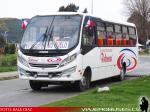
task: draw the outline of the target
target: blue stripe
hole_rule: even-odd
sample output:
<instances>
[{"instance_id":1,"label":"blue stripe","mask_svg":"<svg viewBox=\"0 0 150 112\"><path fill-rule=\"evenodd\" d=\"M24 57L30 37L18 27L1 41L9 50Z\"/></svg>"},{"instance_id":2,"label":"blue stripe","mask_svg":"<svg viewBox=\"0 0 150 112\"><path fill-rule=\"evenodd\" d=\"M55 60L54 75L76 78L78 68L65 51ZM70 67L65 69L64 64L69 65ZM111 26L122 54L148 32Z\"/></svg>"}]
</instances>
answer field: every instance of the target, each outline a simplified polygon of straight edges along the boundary
<instances>
[{"instance_id":1,"label":"blue stripe","mask_svg":"<svg viewBox=\"0 0 150 112\"><path fill-rule=\"evenodd\" d=\"M135 52L130 49L124 49L119 52L121 52L126 50L132 52L134 55L135 53L135 57L136 56Z\"/></svg>"}]
</instances>

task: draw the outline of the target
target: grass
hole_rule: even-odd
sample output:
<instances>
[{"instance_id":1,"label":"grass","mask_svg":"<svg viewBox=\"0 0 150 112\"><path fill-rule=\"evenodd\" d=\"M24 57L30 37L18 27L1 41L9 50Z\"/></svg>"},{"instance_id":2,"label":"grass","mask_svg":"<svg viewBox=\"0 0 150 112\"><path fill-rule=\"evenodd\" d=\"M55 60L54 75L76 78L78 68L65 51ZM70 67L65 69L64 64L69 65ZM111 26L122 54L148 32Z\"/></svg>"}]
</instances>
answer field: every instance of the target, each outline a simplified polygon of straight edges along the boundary
<instances>
[{"instance_id":1,"label":"grass","mask_svg":"<svg viewBox=\"0 0 150 112\"><path fill-rule=\"evenodd\" d=\"M3 55L0 55L0 62L3 61L12 61L17 59L17 58L16 54L7 54Z\"/></svg>"},{"instance_id":2,"label":"grass","mask_svg":"<svg viewBox=\"0 0 150 112\"><path fill-rule=\"evenodd\" d=\"M6 55L2 54L4 55L0 55L0 72L4 72L15 71L17 70L16 62L17 58L16 54L4 54Z\"/></svg>"},{"instance_id":3,"label":"grass","mask_svg":"<svg viewBox=\"0 0 150 112\"><path fill-rule=\"evenodd\" d=\"M0 66L0 72L4 72L17 71L17 66Z\"/></svg>"},{"instance_id":4,"label":"grass","mask_svg":"<svg viewBox=\"0 0 150 112\"><path fill-rule=\"evenodd\" d=\"M148 49L144 49L138 53L141 55L149 55L149 53Z\"/></svg>"},{"instance_id":5,"label":"grass","mask_svg":"<svg viewBox=\"0 0 150 112\"><path fill-rule=\"evenodd\" d=\"M143 77L131 80L128 80L110 85L110 91L98 93L96 88L80 94L81 95L77 96L63 100L52 103L50 103L43 106L75 106L79 107L83 106L88 107L88 106L93 107L97 107L106 108L110 107L115 108L115 107L124 108L135 108L139 106L139 98L143 96L146 96L150 101L150 83L149 85L150 80L150 76L146 76L148 77Z\"/></svg>"}]
</instances>

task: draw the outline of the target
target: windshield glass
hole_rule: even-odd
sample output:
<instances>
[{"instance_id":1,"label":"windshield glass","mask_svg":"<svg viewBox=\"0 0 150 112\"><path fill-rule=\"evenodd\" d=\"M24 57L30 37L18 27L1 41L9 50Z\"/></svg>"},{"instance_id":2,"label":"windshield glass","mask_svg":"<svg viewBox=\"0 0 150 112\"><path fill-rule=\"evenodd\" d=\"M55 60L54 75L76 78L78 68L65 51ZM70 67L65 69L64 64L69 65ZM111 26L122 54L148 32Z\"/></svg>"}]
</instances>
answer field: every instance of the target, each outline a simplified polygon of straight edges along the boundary
<instances>
[{"instance_id":1,"label":"windshield glass","mask_svg":"<svg viewBox=\"0 0 150 112\"><path fill-rule=\"evenodd\" d=\"M64 15L60 16L39 16L32 18L32 19L25 32L21 43L21 47L24 49L43 50L47 50L64 49L69 49L73 47L77 44L78 40L81 23L81 16L77 15Z\"/></svg>"}]
</instances>

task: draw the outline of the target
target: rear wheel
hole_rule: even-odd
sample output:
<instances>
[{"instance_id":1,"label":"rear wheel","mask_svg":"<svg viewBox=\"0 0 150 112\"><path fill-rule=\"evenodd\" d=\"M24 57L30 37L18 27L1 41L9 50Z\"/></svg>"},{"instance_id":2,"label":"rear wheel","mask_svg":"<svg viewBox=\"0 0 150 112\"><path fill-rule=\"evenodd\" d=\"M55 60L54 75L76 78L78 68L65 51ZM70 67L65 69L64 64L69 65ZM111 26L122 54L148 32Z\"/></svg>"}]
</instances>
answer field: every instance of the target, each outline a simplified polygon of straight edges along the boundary
<instances>
[{"instance_id":1,"label":"rear wheel","mask_svg":"<svg viewBox=\"0 0 150 112\"><path fill-rule=\"evenodd\" d=\"M31 80L29 82L30 86L33 90L37 91L41 89L42 85L40 82Z\"/></svg>"},{"instance_id":2,"label":"rear wheel","mask_svg":"<svg viewBox=\"0 0 150 112\"><path fill-rule=\"evenodd\" d=\"M82 77L82 79L81 80L77 82L77 89L80 91L84 91L88 89L89 89L90 85L90 79L91 81L90 76L88 73L85 73Z\"/></svg>"}]
</instances>

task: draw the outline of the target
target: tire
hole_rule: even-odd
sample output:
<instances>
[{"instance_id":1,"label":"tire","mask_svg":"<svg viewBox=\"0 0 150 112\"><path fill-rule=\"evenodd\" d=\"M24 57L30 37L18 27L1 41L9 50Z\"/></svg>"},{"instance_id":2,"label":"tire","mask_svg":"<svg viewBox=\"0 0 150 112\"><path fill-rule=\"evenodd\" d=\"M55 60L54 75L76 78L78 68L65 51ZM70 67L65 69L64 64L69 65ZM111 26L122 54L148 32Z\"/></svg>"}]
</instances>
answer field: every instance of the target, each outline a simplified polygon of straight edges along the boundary
<instances>
[{"instance_id":1,"label":"tire","mask_svg":"<svg viewBox=\"0 0 150 112\"><path fill-rule=\"evenodd\" d=\"M84 91L90 88L90 79L91 81L90 76L89 74L85 74L83 75L81 80L77 82L77 89L82 92L83 91Z\"/></svg>"},{"instance_id":2,"label":"tire","mask_svg":"<svg viewBox=\"0 0 150 112\"><path fill-rule=\"evenodd\" d=\"M126 71L126 67L124 65L121 71L120 70L119 81L121 81L125 80Z\"/></svg>"},{"instance_id":3,"label":"tire","mask_svg":"<svg viewBox=\"0 0 150 112\"><path fill-rule=\"evenodd\" d=\"M30 80L29 82L31 89L36 91L41 90L42 85L41 84L41 83L36 81Z\"/></svg>"}]
</instances>

